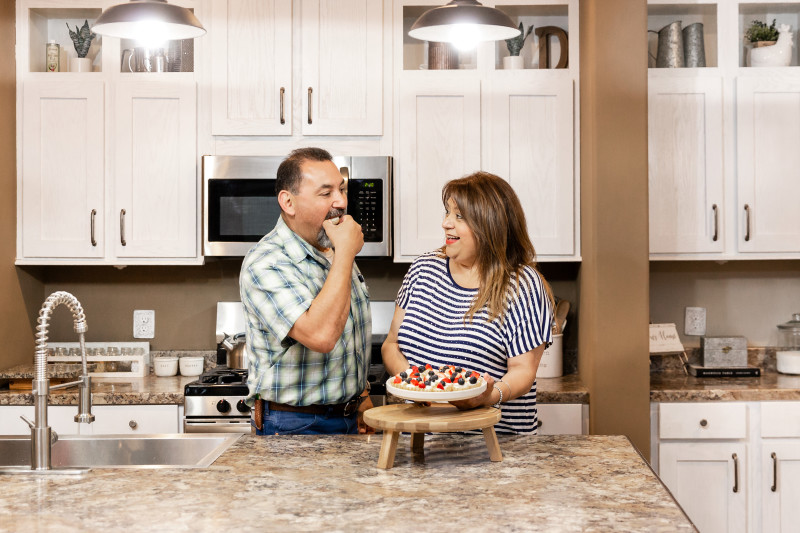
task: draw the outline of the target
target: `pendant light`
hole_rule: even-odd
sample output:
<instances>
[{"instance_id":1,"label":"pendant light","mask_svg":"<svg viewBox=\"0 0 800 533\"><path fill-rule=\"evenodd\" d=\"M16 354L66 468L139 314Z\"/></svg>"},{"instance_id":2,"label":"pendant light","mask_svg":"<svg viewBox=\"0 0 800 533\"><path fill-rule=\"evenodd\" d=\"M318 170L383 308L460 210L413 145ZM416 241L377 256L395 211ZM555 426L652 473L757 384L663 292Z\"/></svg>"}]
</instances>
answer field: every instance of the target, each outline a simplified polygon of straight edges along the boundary
<instances>
[{"instance_id":1,"label":"pendant light","mask_svg":"<svg viewBox=\"0 0 800 533\"><path fill-rule=\"evenodd\" d=\"M447 4L424 12L415 22L408 33L410 37L426 41L447 42L462 46L467 43L474 45L478 42L487 41L505 40L519 35L520 31L508 15L497 9L484 6L476 0L453 0Z\"/></svg>"},{"instance_id":2,"label":"pendant light","mask_svg":"<svg viewBox=\"0 0 800 533\"><path fill-rule=\"evenodd\" d=\"M165 0L131 0L127 3L115 5L103 11L96 20L92 28L95 33L111 37L132 39L143 42L187 39L201 36L207 32L191 10L180 6L170 4Z\"/></svg>"}]
</instances>

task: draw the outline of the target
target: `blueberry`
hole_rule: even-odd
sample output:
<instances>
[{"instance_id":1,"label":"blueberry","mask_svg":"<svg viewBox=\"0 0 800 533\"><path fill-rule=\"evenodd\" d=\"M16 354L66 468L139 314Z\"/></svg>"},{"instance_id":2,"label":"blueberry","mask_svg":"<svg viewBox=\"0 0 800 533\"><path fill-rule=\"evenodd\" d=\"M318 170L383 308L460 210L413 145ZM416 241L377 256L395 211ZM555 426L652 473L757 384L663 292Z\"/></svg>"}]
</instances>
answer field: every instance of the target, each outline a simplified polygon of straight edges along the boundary
<instances>
[{"instance_id":1,"label":"blueberry","mask_svg":"<svg viewBox=\"0 0 800 533\"><path fill-rule=\"evenodd\" d=\"M465 380L463 378L459 378L458 380L458 384L460 385L464 385L465 384Z\"/></svg>"},{"instance_id":2,"label":"blueberry","mask_svg":"<svg viewBox=\"0 0 800 533\"><path fill-rule=\"evenodd\" d=\"M455 370L456 373L459 373L463 371L464 370L460 367L456 367Z\"/></svg>"},{"instance_id":3,"label":"blueberry","mask_svg":"<svg viewBox=\"0 0 800 533\"><path fill-rule=\"evenodd\" d=\"M433 376L435 375L435 372L433 370L429 370L428 373L428 375Z\"/></svg>"},{"instance_id":4,"label":"blueberry","mask_svg":"<svg viewBox=\"0 0 800 533\"><path fill-rule=\"evenodd\" d=\"M406 379L408 376L406 372L404 371L399 374L399 375L402 379Z\"/></svg>"},{"instance_id":5,"label":"blueberry","mask_svg":"<svg viewBox=\"0 0 800 533\"><path fill-rule=\"evenodd\" d=\"M473 376L469 378L469 382L472 384L475 384L477 382L477 378Z\"/></svg>"}]
</instances>

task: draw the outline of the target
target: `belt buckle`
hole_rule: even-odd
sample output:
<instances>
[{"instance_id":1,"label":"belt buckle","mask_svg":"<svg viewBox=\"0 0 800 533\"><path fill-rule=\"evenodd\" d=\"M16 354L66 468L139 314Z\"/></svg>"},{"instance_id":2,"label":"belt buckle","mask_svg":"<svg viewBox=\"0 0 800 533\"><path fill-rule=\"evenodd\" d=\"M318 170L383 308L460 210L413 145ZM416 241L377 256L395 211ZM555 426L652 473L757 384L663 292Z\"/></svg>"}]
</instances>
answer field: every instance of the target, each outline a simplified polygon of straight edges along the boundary
<instances>
[{"instance_id":1,"label":"belt buckle","mask_svg":"<svg viewBox=\"0 0 800 533\"><path fill-rule=\"evenodd\" d=\"M360 396L352 399L346 403L343 412L343 416L350 416L357 411L360 404Z\"/></svg>"}]
</instances>

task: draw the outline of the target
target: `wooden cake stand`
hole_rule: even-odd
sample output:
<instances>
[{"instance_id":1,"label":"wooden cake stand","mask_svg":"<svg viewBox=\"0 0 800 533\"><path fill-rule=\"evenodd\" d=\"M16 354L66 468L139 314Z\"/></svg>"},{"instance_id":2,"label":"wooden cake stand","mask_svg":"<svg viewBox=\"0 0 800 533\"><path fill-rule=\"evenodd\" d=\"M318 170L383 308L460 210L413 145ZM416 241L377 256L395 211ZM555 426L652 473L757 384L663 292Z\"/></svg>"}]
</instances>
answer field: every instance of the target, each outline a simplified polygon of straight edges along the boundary
<instances>
[{"instance_id":1,"label":"wooden cake stand","mask_svg":"<svg viewBox=\"0 0 800 533\"><path fill-rule=\"evenodd\" d=\"M502 456L496 434L493 427L501 418L501 410L491 407L484 407L462 412L450 404L434 404L430 406L424 406L417 404L393 404L370 409L364 412L364 421L369 425L384 432L377 467L383 469L392 469L397 447L399 434L403 432L411 432L411 447L414 452L422 452L424 443L424 433L429 432L455 432L482 429L488 449L491 461L502 461Z\"/></svg>"}]
</instances>

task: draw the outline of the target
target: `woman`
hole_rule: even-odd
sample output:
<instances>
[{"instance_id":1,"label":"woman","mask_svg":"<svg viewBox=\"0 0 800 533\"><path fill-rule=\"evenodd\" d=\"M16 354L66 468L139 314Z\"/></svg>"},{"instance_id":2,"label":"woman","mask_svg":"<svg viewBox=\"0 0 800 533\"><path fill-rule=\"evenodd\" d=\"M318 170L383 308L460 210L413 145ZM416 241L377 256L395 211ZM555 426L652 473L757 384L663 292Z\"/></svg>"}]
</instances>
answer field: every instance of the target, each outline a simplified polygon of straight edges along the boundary
<instances>
[{"instance_id":1,"label":"woman","mask_svg":"<svg viewBox=\"0 0 800 533\"><path fill-rule=\"evenodd\" d=\"M535 377L542 353L551 340L553 302L549 286L535 268L535 252L527 233L525 217L517 195L505 180L484 171L448 182L443 189L445 247L423 255L413 262L399 291L390 331L382 347L383 362L390 375L399 373L413 365L431 364L435 369L445 364L453 364L482 373L487 383L485 392L476 397L451 403L462 409L500 404L503 418L494 429L504 433L535 433L537 424Z\"/></svg>"}]
</instances>

